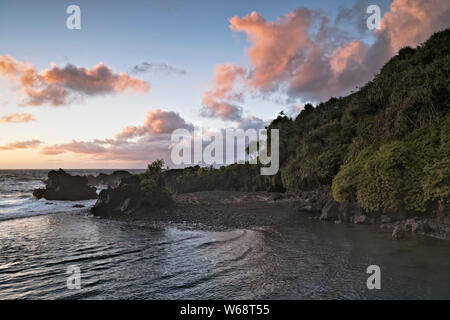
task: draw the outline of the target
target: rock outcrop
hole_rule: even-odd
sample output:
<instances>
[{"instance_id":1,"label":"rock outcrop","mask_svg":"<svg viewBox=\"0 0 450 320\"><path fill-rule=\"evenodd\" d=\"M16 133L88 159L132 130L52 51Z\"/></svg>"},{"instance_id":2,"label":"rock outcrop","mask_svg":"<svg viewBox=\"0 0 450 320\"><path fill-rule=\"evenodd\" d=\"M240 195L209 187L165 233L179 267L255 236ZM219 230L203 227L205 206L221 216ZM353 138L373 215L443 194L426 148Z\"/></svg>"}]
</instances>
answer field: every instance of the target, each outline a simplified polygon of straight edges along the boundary
<instances>
[{"instance_id":1,"label":"rock outcrop","mask_svg":"<svg viewBox=\"0 0 450 320\"><path fill-rule=\"evenodd\" d=\"M442 239L450 240L450 204L446 203L441 203L437 209L431 210L427 213L420 213L401 211L383 210L379 212L367 212L360 207L357 203L348 201L337 202L330 196L324 205L321 211L320 220L329 221L333 221L336 223L343 223L366 224L379 225L381 229L391 233L393 239L397 240L402 239L411 234L416 234L430 236Z\"/></svg>"},{"instance_id":2,"label":"rock outcrop","mask_svg":"<svg viewBox=\"0 0 450 320\"><path fill-rule=\"evenodd\" d=\"M119 170L117 171L112 172L114 173L108 174L101 173L97 176L89 175L87 177L89 186L97 186L102 185L106 186L117 187L120 183L122 179L129 177L132 175L129 171Z\"/></svg>"},{"instance_id":3,"label":"rock outcrop","mask_svg":"<svg viewBox=\"0 0 450 320\"><path fill-rule=\"evenodd\" d=\"M119 186L115 188L110 187L100 192L99 197L96 203L91 209L91 213L96 216L105 217L145 216L155 210L170 206L172 205L172 198L165 188L162 178L150 179L151 190L146 190L146 178L139 175L134 175L126 178L123 178Z\"/></svg>"},{"instance_id":4,"label":"rock outcrop","mask_svg":"<svg viewBox=\"0 0 450 320\"><path fill-rule=\"evenodd\" d=\"M405 236L405 231L403 227L399 225L395 227L392 233L392 238L395 240L399 240L404 238Z\"/></svg>"},{"instance_id":5,"label":"rock outcrop","mask_svg":"<svg viewBox=\"0 0 450 320\"><path fill-rule=\"evenodd\" d=\"M57 171L53 170L48 173L48 179L45 181L46 189L35 189L32 195L38 199L44 198L48 200L66 200L75 201L92 199L96 199L97 197L96 189L92 187L88 186L88 179L84 176L73 176L67 173L62 168Z\"/></svg>"},{"instance_id":6,"label":"rock outcrop","mask_svg":"<svg viewBox=\"0 0 450 320\"><path fill-rule=\"evenodd\" d=\"M321 212L328 202L331 197L331 191L328 186L323 186L314 190L306 191L299 194L287 192L286 194L286 198L294 202L299 211L309 212L312 213Z\"/></svg>"},{"instance_id":7,"label":"rock outcrop","mask_svg":"<svg viewBox=\"0 0 450 320\"><path fill-rule=\"evenodd\" d=\"M326 203L322 210L319 220L336 221L347 222L364 223L367 218L364 214L360 206L356 203L348 201L338 202L330 198Z\"/></svg>"}]
</instances>

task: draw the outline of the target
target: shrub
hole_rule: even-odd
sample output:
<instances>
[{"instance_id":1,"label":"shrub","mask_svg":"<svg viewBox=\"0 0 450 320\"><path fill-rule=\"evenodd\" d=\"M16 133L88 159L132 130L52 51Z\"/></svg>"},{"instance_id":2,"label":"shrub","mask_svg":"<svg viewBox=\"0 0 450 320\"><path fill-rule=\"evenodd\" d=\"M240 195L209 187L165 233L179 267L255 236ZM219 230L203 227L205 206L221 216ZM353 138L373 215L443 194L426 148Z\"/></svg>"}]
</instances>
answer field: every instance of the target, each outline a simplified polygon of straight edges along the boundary
<instances>
[{"instance_id":1,"label":"shrub","mask_svg":"<svg viewBox=\"0 0 450 320\"><path fill-rule=\"evenodd\" d=\"M157 160L148 165L147 170L139 176L139 185L140 191L145 203L151 206L158 207L166 205L172 201L169 193L165 185L164 180L162 176L162 169L164 165L163 160Z\"/></svg>"}]
</instances>

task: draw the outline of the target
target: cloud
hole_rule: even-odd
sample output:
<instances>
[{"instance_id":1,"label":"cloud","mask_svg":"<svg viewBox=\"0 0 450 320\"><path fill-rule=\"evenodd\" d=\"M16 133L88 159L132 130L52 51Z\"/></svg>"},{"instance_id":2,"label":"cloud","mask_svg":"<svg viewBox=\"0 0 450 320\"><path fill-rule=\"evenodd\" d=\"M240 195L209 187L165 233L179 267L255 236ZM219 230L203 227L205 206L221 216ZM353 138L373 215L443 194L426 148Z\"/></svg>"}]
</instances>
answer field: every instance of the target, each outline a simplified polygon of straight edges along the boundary
<instances>
[{"instance_id":1,"label":"cloud","mask_svg":"<svg viewBox=\"0 0 450 320\"><path fill-rule=\"evenodd\" d=\"M132 138L146 135L150 135L171 134L175 130L180 128L184 128L189 130L193 130L194 128L193 124L188 123L177 113L173 111L166 112L159 109L147 112L145 123L141 126L129 126L125 128L118 134L116 136L117 139L128 139Z\"/></svg>"},{"instance_id":2,"label":"cloud","mask_svg":"<svg viewBox=\"0 0 450 320\"><path fill-rule=\"evenodd\" d=\"M90 141L81 141L73 140L68 143L58 144L42 147L40 152L45 155L58 155L67 152L87 156L94 160L135 161L146 163L160 158L165 159L167 163L170 163L170 156L171 134L175 129L184 128L192 131L194 128L193 124L188 123L177 113L173 111L164 111L156 109L147 113L143 126L128 126L118 133L115 138L102 140L98 139Z\"/></svg>"},{"instance_id":3,"label":"cloud","mask_svg":"<svg viewBox=\"0 0 450 320\"><path fill-rule=\"evenodd\" d=\"M141 137L136 141L119 141L112 139L103 140L85 141L87 142L73 140L68 143L46 146L41 149L41 154L50 156L57 155L67 152L81 155L88 156L93 160L100 161L135 161L147 163L160 158L165 159L167 163L170 163L170 152L169 147L171 142L171 138L169 134L164 134L155 136L145 136Z\"/></svg>"},{"instance_id":4,"label":"cloud","mask_svg":"<svg viewBox=\"0 0 450 320\"><path fill-rule=\"evenodd\" d=\"M254 87L267 91L277 88L278 82L286 77L286 71L290 68L295 67L294 63L302 58L307 59L314 49L314 44L311 40L308 31L314 17L314 14L308 9L303 8L295 10L291 13L279 18L277 22L269 22L264 19L261 14L254 12L242 18L236 16L230 19L230 29L235 32L244 32L252 45L248 51L248 54L250 58L252 71L251 76L247 79L249 84Z\"/></svg>"},{"instance_id":5,"label":"cloud","mask_svg":"<svg viewBox=\"0 0 450 320\"><path fill-rule=\"evenodd\" d=\"M5 76L16 88L21 89L23 95L25 99L19 103L22 105L35 106L46 104L54 106L60 106L69 104L75 100L90 96L121 93L144 93L149 92L150 88L149 83L139 79L132 77L125 73L115 73L108 67L102 63L98 64L91 69L79 67L69 64L62 68L52 64L51 68L38 72L30 63L17 61L12 56L0 56L0 76Z\"/></svg>"},{"instance_id":6,"label":"cloud","mask_svg":"<svg viewBox=\"0 0 450 320\"><path fill-rule=\"evenodd\" d=\"M294 119L303 109L304 111L305 105L303 104L296 104L289 107L286 113L289 117L293 117Z\"/></svg>"},{"instance_id":7,"label":"cloud","mask_svg":"<svg viewBox=\"0 0 450 320\"><path fill-rule=\"evenodd\" d=\"M0 123L24 123L36 120L34 116L32 114L28 113L11 113L4 116L0 117Z\"/></svg>"},{"instance_id":8,"label":"cloud","mask_svg":"<svg viewBox=\"0 0 450 320\"><path fill-rule=\"evenodd\" d=\"M404 46L415 46L426 40L432 33L443 29L449 27L450 23L450 2L446 0L428 0L424 1L416 0L394 0L390 6L390 10L386 13L381 21L381 29L376 31L375 33L381 41L387 38L389 46L390 52L392 55Z\"/></svg>"},{"instance_id":9,"label":"cloud","mask_svg":"<svg viewBox=\"0 0 450 320\"><path fill-rule=\"evenodd\" d=\"M164 159L166 163L172 166L171 157L171 149L173 145L171 138L172 131L179 128L187 129L192 133L194 129L193 125L185 121L178 113L171 111L164 111L157 109L147 113L143 126L128 126L111 139L98 139L90 141L81 141L73 140L67 143L45 146L40 149L41 154L50 156L54 156L69 152L81 156L85 156L94 161L114 161L137 162L144 164L157 159ZM256 129L262 129L267 123L256 117L246 117L237 123L237 127L246 130L251 128ZM203 135L207 135L214 131L202 130ZM225 129L217 129L225 136ZM210 142L202 141L203 148ZM191 152L196 152L195 148L191 147ZM192 139L198 139L201 137L197 136Z\"/></svg>"},{"instance_id":10,"label":"cloud","mask_svg":"<svg viewBox=\"0 0 450 320\"><path fill-rule=\"evenodd\" d=\"M237 120L242 120L242 108L233 104L233 100L243 101L246 92L263 96L275 93L285 93L289 98L304 101L322 101L334 96L344 95L373 78L385 62L404 46L417 46L433 33L450 26L450 2L446 0L394 0L381 21L381 29L373 31L374 41L369 44L354 38L349 38L349 33L339 28L339 23L345 18L364 10L364 24L367 18L365 11L368 1L358 0L353 7L346 10L341 8L334 24L330 24L329 19L320 12L304 8L296 9L272 22L265 19L260 13L254 12L243 17L236 16L230 19L229 30L246 34L250 47L246 50L250 63L245 67L229 64L216 69L211 91L204 92L203 103L208 109L202 111L204 115L229 119L231 114ZM357 29L363 28L358 24Z\"/></svg>"},{"instance_id":11,"label":"cloud","mask_svg":"<svg viewBox=\"0 0 450 320\"><path fill-rule=\"evenodd\" d=\"M174 67L169 65L165 63L155 63L143 62L140 65L136 65L132 68L131 73L133 74L137 74L149 72L152 72L168 74L184 75L187 73L185 70Z\"/></svg>"},{"instance_id":12,"label":"cloud","mask_svg":"<svg viewBox=\"0 0 450 320\"><path fill-rule=\"evenodd\" d=\"M224 120L241 121L242 119L242 107L224 101L220 102L213 100L209 104L205 104L201 110L200 113L201 116L211 118L220 118Z\"/></svg>"},{"instance_id":13,"label":"cloud","mask_svg":"<svg viewBox=\"0 0 450 320\"><path fill-rule=\"evenodd\" d=\"M168 133L156 136L145 136L140 138L136 141L118 145L111 145L107 150L107 152L100 154L96 154L94 158L97 160L108 160L137 161L141 161L147 163L157 159L164 159L166 163L170 164L170 151L169 147L171 143L171 137Z\"/></svg>"},{"instance_id":14,"label":"cloud","mask_svg":"<svg viewBox=\"0 0 450 320\"><path fill-rule=\"evenodd\" d=\"M230 29L235 32L244 32L252 45L248 51L251 64L245 82L247 87L265 94L274 92L283 88L291 97L301 97L305 100L319 100L328 98L333 95L338 95L354 87L355 83L359 83L367 76L367 72L362 64L363 58L368 46L359 41L355 41L333 49L333 38L339 37L339 32L329 26L328 18L315 11L304 8L299 8L273 22L266 21L259 13L255 12L241 18L236 16L230 19ZM352 78L348 77L348 71L352 71Z\"/></svg>"},{"instance_id":15,"label":"cloud","mask_svg":"<svg viewBox=\"0 0 450 320\"><path fill-rule=\"evenodd\" d=\"M235 83L245 75L245 69L232 64L220 64L215 66L215 75L213 81L211 90L204 92L202 102L203 107L200 114L205 117L218 117L224 120L229 120L240 121L242 118L242 107L229 102L230 100L238 101L242 101L242 93L236 92L235 87Z\"/></svg>"},{"instance_id":16,"label":"cloud","mask_svg":"<svg viewBox=\"0 0 450 320\"><path fill-rule=\"evenodd\" d=\"M14 142L1 146L0 145L0 150L5 150L24 149L28 149L32 148L33 149L39 146L42 142L39 140L31 140L27 141L20 141Z\"/></svg>"},{"instance_id":17,"label":"cloud","mask_svg":"<svg viewBox=\"0 0 450 320\"><path fill-rule=\"evenodd\" d=\"M248 116L250 117L243 118L241 121L237 122L237 128L240 128L244 130L251 129L256 129L256 130L260 129L264 129L268 124L267 122L261 119L254 116Z\"/></svg>"},{"instance_id":18,"label":"cloud","mask_svg":"<svg viewBox=\"0 0 450 320\"><path fill-rule=\"evenodd\" d=\"M360 41L353 41L335 50L330 58L329 62L332 70L337 73L340 73L350 68L350 64L354 63L359 65L363 62L363 58L368 48L365 44Z\"/></svg>"},{"instance_id":19,"label":"cloud","mask_svg":"<svg viewBox=\"0 0 450 320\"><path fill-rule=\"evenodd\" d=\"M81 142L73 140L69 143L63 144L50 146L42 148L41 152L42 154L53 155L59 154L68 151L75 153L84 154L97 154L106 152L106 148L102 146L97 142Z\"/></svg>"},{"instance_id":20,"label":"cloud","mask_svg":"<svg viewBox=\"0 0 450 320\"><path fill-rule=\"evenodd\" d=\"M368 17L367 8L371 5L378 5L383 13L389 6L392 0L378 0L375 2L372 0L356 0L352 7L340 7L337 15L335 19L335 25L341 25L339 24L346 25L353 24L356 29L355 31L361 36L369 31L367 27L366 21Z\"/></svg>"}]
</instances>

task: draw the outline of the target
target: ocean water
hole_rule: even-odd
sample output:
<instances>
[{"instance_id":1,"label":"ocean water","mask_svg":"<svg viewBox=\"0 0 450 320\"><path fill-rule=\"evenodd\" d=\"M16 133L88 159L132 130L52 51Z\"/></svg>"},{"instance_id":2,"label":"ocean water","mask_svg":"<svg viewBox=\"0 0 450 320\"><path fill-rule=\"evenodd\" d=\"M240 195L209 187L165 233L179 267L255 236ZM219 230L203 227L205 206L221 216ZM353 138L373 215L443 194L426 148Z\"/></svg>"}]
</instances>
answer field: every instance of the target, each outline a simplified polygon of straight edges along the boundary
<instances>
[{"instance_id":1,"label":"ocean water","mask_svg":"<svg viewBox=\"0 0 450 320\"><path fill-rule=\"evenodd\" d=\"M0 170L0 221L44 214L73 211L77 210L73 208L74 202L66 201L48 201L44 199L37 200L33 198L32 193L34 189L40 188L44 188L45 186L43 181L47 178L48 170ZM96 201L90 200L88 201L79 201L75 203L90 206ZM84 171L72 171L73 174L90 174L90 172Z\"/></svg>"},{"instance_id":2,"label":"ocean water","mask_svg":"<svg viewBox=\"0 0 450 320\"><path fill-rule=\"evenodd\" d=\"M304 214L276 226L213 232L196 225L167 223L115 221L95 218L82 209L73 209L74 204L92 205L94 201L76 202L36 200L31 197L32 189L42 186L48 171L0 171L0 299L430 299L435 298L450 299L450 242L420 237L395 242L387 235L367 226L336 225L307 219ZM365 272L369 265L378 265L381 270L381 290L369 290L365 284L369 275ZM81 277L79 290L67 288L68 267L79 267ZM93 171L71 172L85 175Z\"/></svg>"},{"instance_id":3,"label":"ocean water","mask_svg":"<svg viewBox=\"0 0 450 320\"><path fill-rule=\"evenodd\" d=\"M76 204L84 205L86 207L92 206L96 200L78 201L73 202L69 201L48 201L44 199L37 200L33 198L32 193L34 189L45 187L44 180L46 180L49 170L0 170L0 221L22 217L26 217L45 214L81 211L72 207ZM65 170L72 175L97 175L100 173L111 174L114 170L104 169L106 170ZM133 173L142 172L142 170L128 170ZM100 185L98 191L102 190Z\"/></svg>"}]
</instances>

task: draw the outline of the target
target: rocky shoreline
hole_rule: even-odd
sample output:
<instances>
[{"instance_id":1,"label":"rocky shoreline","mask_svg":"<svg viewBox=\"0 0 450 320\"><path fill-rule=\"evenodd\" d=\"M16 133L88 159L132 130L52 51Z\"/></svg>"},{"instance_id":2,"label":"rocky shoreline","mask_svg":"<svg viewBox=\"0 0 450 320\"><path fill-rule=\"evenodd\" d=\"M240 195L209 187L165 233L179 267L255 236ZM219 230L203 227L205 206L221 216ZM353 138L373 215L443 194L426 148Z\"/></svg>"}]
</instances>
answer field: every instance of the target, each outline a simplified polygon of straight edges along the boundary
<instances>
[{"instance_id":1,"label":"rocky shoreline","mask_svg":"<svg viewBox=\"0 0 450 320\"><path fill-rule=\"evenodd\" d=\"M43 198L50 200L69 200L73 201L97 198L97 203L89 210L93 215L105 218L151 219L160 221L198 223L208 226L227 228L246 228L271 225L287 219L294 215L309 213L311 218L341 224L361 224L377 226L381 231L391 233L393 239L398 240L416 234L450 240L450 204L441 204L427 213L399 212L385 210L381 212L367 212L356 203L348 201L336 202L332 197L330 187L324 186L314 190L299 193L258 191L254 192L232 191L202 191L186 193L169 193L165 186L165 179L158 166L150 167L146 174L132 175L125 171L118 171L110 175L102 175L97 177L71 176L63 170L49 172L45 189L37 189L32 193L38 199ZM98 196L95 188L91 185L96 183L109 184L108 189L102 190Z\"/></svg>"},{"instance_id":2,"label":"rocky shoreline","mask_svg":"<svg viewBox=\"0 0 450 320\"><path fill-rule=\"evenodd\" d=\"M450 241L450 217L448 209L441 211L439 215L427 215L423 217L396 213L365 213L357 204L346 202L338 203L332 199L325 187L318 190L302 193L301 195L285 193L263 192L217 191L204 191L172 195L173 203L169 206L163 208L131 211L125 210L123 215L118 214L100 215L102 217L115 218L148 219L163 222L199 224L217 229L244 228L250 228L275 225L304 213L313 219L327 223L363 225L371 225L378 228L382 232L390 233L395 240L406 238L414 234L432 237ZM115 202L115 208L126 208L129 199L122 202ZM99 215L98 209L92 209L94 215Z\"/></svg>"},{"instance_id":3,"label":"rocky shoreline","mask_svg":"<svg viewBox=\"0 0 450 320\"><path fill-rule=\"evenodd\" d=\"M450 204L442 204L428 213L400 212L385 210L381 212L367 212L356 203L348 201L337 202L332 198L330 189L322 188L321 190L317 190L300 195L292 195L291 201L298 207L298 210L312 212L315 219L333 222L337 224L347 223L352 224L359 224L374 225L384 232L390 232L393 239L399 240L404 238L411 234L418 234L450 241Z\"/></svg>"}]
</instances>

